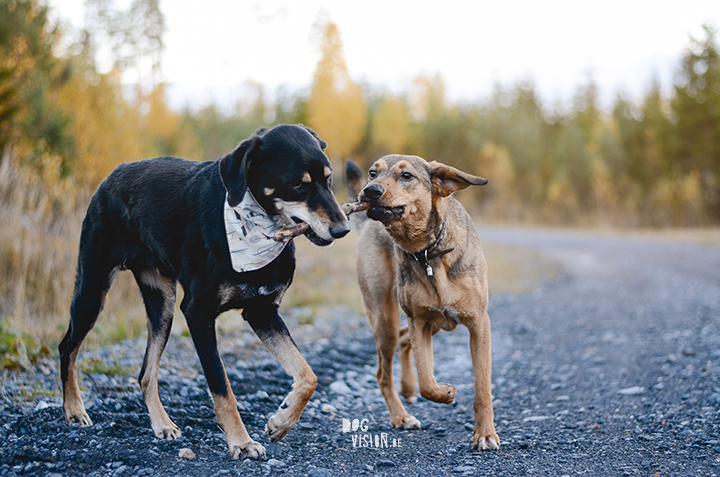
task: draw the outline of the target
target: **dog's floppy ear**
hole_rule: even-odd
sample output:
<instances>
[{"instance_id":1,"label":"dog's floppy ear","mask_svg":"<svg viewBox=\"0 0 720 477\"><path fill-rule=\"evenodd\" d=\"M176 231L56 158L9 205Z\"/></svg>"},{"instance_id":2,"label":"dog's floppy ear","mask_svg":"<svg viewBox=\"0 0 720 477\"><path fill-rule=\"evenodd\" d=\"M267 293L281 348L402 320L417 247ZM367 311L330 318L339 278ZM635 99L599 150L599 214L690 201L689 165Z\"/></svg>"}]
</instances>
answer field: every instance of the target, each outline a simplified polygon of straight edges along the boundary
<instances>
[{"instance_id":1,"label":"dog's floppy ear","mask_svg":"<svg viewBox=\"0 0 720 477\"><path fill-rule=\"evenodd\" d=\"M473 185L484 185L488 183L488 180L484 178L465 173L453 167L435 161L428 163L428 167L433 185L434 192L443 197L447 197L455 192L466 188Z\"/></svg>"},{"instance_id":2,"label":"dog's floppy ear","mask_svg":"<svg viewBox=\"0 0 720 477\"><path fill-rule=\"evenodd\" d=\"M255 135L244 141L233 151L222 158L219 162L219 171L222 182L228 194L227 200L230 206L235 207L241 202L245 194L247 187L247 176L251 161L252 152L260 145L261 141L259 135Z\"/></svg>"},{"instance_id":3,"label":"dog's floppy ear","mask_svg":"<svg viewBox=\"0 0 720 477\"><path fill-rule=\"evenodd\" d=\"M318 141L320 146L323 151L327 148L327 143L321 139L315 131L308 127L304 125L300 124L299 126L300 126L306 130Z\"/></svg>"}]
</instances>

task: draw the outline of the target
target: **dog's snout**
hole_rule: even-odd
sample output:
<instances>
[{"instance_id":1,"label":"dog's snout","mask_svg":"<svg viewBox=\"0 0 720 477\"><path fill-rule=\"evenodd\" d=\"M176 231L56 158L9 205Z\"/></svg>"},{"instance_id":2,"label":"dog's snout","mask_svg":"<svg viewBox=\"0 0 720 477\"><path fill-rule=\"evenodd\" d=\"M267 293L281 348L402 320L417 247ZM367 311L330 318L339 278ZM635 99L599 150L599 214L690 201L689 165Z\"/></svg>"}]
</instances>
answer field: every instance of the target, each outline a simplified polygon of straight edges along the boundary
<instances>
[{"instance_id":1,"label":"dog's snout","mask_svg":"<svg viewBox=\"0 0 720 477\"><path fill-rule=\"evenodd\" d=\"M339 225L330 226L329 231L333 238L338 239L343 237L349 233L350 229L349 221Z\"/></svg>"},{"instance_id":2,"label":"dog's snout","mask_svg":"<svg viewBox=\"0 0 720 477\"><path fill-rule=\"evenodd\" d=\"M361 194L366 198L370 200L376 200L380 198L383 194L384 190L382 186L378 184L371 184L364 188Z\"/></svg>"}]
</instances>

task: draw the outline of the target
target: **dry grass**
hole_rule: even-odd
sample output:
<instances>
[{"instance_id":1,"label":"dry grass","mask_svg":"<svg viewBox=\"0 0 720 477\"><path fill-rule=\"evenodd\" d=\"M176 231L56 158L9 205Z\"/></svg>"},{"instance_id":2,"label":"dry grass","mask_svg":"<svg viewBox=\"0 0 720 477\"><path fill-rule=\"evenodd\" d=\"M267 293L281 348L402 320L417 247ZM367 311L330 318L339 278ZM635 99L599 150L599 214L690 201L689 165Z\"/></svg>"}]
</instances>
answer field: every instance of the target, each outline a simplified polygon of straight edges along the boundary
<instances>
[{"instance_id":1,"label":"dry grass","mask_svg":"<svg viewBox=\"0 0 720 477\"><path fill-rule=\"evenodd\" d=\"M66 330L69 318L69 307L73 292L80 231L90 194L87 190L79 192L68 182L39 180L36 173L16 167L8 156L0 164L0 264L0 319L7 323L7 327L29 334L42 344L55 348ZM131 277L121 276L114 285L98 325L88 338L90 342L106 342L137 336L145 326L144 312L139 292Z\"/></svg>"}]
</instances>

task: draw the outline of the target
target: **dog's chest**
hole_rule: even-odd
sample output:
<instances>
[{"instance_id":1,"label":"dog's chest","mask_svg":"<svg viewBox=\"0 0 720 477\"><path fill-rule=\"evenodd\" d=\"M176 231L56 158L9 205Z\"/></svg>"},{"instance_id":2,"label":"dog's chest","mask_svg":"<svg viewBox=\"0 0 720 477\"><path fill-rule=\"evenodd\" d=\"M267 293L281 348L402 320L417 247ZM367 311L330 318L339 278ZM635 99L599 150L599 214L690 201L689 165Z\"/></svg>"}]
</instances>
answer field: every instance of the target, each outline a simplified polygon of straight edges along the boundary
<instances>
[{"instance_id":1,"label":"dog's chest","mask_svg":"<svg viewBox=\"0 0 720 477\"><path fill-rule=\"evenodd\" d=\"M440 308L428 307L426 309L431 321L445 331L453 331L460 322L460 314L458 310L450 306L444 306Z\"/></svg>"},{"instance_id":2,"label":"dog's chest","mask_svg":"<svg viewBox=\"0 0 720 477\"><path fill-rule=\"evenodd\" d=\"M219 286L217 294L221 307L231 303L238 304L249 299L264 296L271 297L276 304L279 304L287 288L286 284L263 285L259 286L248 283L223 283Z\"/></svg>"}]
</instances>

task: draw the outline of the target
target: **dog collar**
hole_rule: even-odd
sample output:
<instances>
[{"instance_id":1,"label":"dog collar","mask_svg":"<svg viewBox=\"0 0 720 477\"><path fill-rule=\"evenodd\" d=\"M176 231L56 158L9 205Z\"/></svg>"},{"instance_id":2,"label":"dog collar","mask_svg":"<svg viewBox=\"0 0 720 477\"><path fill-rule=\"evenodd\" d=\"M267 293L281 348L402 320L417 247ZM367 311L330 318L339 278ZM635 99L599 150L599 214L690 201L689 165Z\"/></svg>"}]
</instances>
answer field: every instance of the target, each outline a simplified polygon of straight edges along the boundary
<instances>
[{"instance_id":1,"label":"dog collar","mask_svg":"<svg viewBox=\"0 0 720 477\"><path fill-rule=\"evenodd\" d=\"M433 259L437 258L452 252L455 248L451 248L437 251L441 243L445 233L447 218L443 222L441 229L435 242L425 249L419 252L412 253L406 252L406 254L410 256L422 266L426 269L427 276L431 277L434 275L432 267L429 262Z\"/></svg>"},{"instance_id":2,"label":"dog collar","mask_svg":"<svg viewBox=\"0 0 720 477\"><path fill-rule=\"evenodd\" d=\"M242 200L236 207L231 207L227 201L227 196L224 205L224 219L228 243L233 269L239 273L257 270L267 265L280 255L289 241L277 242L272 238L276 233L286 227L285 221L279 216L271 216L259 205L248 188Z\"/></svg>"}]
</instances>

